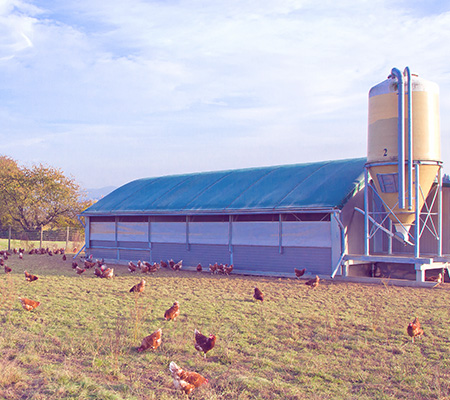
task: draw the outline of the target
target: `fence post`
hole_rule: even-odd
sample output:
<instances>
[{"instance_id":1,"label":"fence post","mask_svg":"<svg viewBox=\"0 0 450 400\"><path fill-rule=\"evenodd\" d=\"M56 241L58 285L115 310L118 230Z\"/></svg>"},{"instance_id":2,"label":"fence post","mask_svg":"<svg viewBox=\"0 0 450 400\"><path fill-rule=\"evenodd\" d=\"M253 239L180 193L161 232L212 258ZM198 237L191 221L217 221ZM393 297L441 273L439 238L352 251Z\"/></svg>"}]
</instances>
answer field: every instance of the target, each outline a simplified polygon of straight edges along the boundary
<instances>
[{"instance_id":1,"label":"fence post","mask_svg":"<svg viewBox=\"0 0 450 400\"><path fill-rule=\"evenodd\" d=\"M69 226L67 226L66 235L66 243L65 250L66 252L68 248L69 234Z\"/></svg>"},{"instance_id":2,"label":"fence post","mask_svg":"<svg viewBox=\"0 0 450 400\"><path fill-rule=\"evenodd\" d=\"M11 227L9 227L8 232L8 251L12 250L11 249L11 237L12 231Z\"/></svg>"},{"instance_id":3,"label":"fence post","mask_svg":"<svg viewBox=\"0 0 450 400\"><path fill-rule=\"evenodd\" d=\"M42 244L43 240L43 227L41 224L40 231L40 248L43 248Z\"/></svg>"}]
</instances>

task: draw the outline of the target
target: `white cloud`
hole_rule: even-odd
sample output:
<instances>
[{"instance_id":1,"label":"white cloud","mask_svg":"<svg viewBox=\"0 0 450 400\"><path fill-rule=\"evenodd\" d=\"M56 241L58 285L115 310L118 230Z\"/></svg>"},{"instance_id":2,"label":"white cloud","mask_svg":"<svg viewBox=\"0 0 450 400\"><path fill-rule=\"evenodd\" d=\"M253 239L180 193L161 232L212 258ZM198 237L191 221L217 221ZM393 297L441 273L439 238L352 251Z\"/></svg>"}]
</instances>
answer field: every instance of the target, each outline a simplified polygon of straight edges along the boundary
<instances>
[{"instance_id":1,"label":"white cloud","mask_svg":"<svg viewBox=\"0 0 450 400\"><path fill-rule=\"evenodd\" d=\"M11 146L4 151L24 162L33 159L44 161L69 172L90 187L109 184L116 185L137 177L171 173L364 156L366 152L367 93L372 86L384 80L394 66L402 69L407 65L423 77L438 82L444 95L450 90L450 76L447 57L450 50L450 13L433 3L433 9L423 15L414 3L375 1L314 1L274 0L263 3L255 0L199 1L80 1L67 0L63 2L43 2L9 1L0 5L0 72L5 79L0 90L0 116L3 128L2 142L12 133L25 144L19 150ZM449 144L450 122L447 117L450 105L445 99L441 103L443 143ZM70 151L60 149L68 144L77 150L72 158ZM450 162L450 156L443 150L444 161Z\"/></svg>"}]
</instances>

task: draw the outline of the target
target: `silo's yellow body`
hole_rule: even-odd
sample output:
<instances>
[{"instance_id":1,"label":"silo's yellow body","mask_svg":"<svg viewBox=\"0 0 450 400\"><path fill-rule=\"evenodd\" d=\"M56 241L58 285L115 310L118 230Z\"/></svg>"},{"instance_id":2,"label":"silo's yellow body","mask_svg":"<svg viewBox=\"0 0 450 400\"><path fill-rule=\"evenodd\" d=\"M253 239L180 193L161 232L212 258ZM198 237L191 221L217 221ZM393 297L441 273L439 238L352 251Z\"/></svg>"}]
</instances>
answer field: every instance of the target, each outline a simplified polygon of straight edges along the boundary
<instances>
[{"instance_id":1,"label":"silo's yellow body","mask_svg":"<svg viewBox=\"0 0 450 400\"><path fill-rule=\"evenodd\" d=\"M409 210L407 205L402 209L398 209L398 190L394 189L395 183L389 186L396 178L398 171L398 102L397 79L392 77L372 88L369 93L368 164L381 163L395 163L391 165L377 165L369 167L369 171L378 192L385 202L394 212L399 221L408 229L415 220L415 184L413 180L412 193L412 210ZM431 162L430 165L419 165L419 180L425 199L434 181L439 168L440 154L439 101L439 87L434 83L412 76L412 136L413 144L412 159L416 161ZM408 94L406 89L404 98L405 110L405 160L408 161L408 142L407 138L408 126ZM406 197L410 196L408 189L409 184L406 161L405 166L405 191ZM419 196L419 209L423 208L423 197ZM395 217L389 216L400 230Z\"/></svg>"}]
</instances>

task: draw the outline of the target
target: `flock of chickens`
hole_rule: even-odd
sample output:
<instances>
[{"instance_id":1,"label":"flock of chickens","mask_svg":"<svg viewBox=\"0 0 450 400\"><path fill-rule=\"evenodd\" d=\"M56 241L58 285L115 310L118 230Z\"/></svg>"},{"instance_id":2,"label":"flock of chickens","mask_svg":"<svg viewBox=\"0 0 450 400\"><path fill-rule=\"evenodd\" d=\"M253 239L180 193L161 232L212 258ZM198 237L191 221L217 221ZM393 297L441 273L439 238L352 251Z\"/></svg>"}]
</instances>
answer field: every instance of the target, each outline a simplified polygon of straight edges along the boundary
<instances>
[{"instance_id":1,"label":"flock of chickens","mask_svg":"<svg viewBox=\"0 0 450 400\"><path fill-rule=\"evenodd\" d=\"M188 395L196 388L208 382L207 378L196 372L187 371L179 367L173 360L168 367L173 379L174 386ZM79 276L89 269L94 268L94 274L100 278L110 279L114 277L114 269L106 266L103 259L94 261L92 255L83 261L83 268L79 267L76 261L72 261L72 267ZM138 261L135 265L131 260L128 264L128 272L133 273L139 270L143 273L152 273L163 267L178 271L182 268L182 260L178 262L169 259L167 263L163 261L152 264L146 261ZM195 347L205 358L207 353L215 347L216 336L212 334L206 336L195 329L194 333ZM162 344L162 328L145 337L137 351L142 352L149 350L155 350ZM424 332L417 317L409 323L406 330L413 343L416 337L422 336ZM17 254L19 258L23 260L24 249L13 249L12 253L8 251L0 251L0 265L4 266L5 273L9 273L13 270L4 262L13 254ZM233 265L215 263L209 265L209 271L213 274L221 274L230 275L233 269ZM164 316L165 321L175 321L180 314L180 306L176 300L171 307L165 311ZM29 251L29 254L47 254L51 256L55 254L61 254L64 261L66 260L64 249L37 249ZM22 307L29 312L39 306L40 302L25 298L19 297ZM142 293L145 289L146 281L142 278L139 283L130 288L129 293ZM257 301L264 302L264 293L256 286L252 297ZM318 287L320 279L318 276L308 280L304 283L313 289ZM31 274L25 270L24 273L26 281L33 282L39 279L36 275ZM302 269L294 268L296 278L300 278L306 273L306 268ZM195 269L202 273L203 267L199 263Z\"/></svg>"}]
</instances>

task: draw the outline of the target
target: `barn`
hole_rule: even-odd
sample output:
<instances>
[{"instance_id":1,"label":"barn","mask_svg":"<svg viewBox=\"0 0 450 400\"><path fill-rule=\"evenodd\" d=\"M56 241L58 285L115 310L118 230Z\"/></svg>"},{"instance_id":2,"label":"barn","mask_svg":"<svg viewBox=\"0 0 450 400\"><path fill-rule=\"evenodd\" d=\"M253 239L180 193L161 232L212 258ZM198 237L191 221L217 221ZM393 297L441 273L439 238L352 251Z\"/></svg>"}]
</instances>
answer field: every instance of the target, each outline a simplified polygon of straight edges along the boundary
<instances>
[{"instance_id":1,"label":"barn","mask_svg":"<svg viewBox=\"0 0 450 400\"><path fill-rule=\"evenodd\" d=\"M362 203L361 189L364 185L364 172L365 158L340 160L165 176L135 180L115 190L82 213L85 221L85 251L96 258L117 263L141 260L153 262L170 259L183 260L183 268L193 268L199 263L206 266L211 263L233 264L235 273L280 276L292 276L294 267L307 269L309 274L330 276L342 259L344 252L352 248L361 248L363 239L358 237L361 233L362 218L359 218L360 229L350 228L349 224L354 224L354 205ZM350 240L353 230L355 239Z\"/></svg>"},{"instance_id":2,"label":"barn","mask_svg":"<svg viewBox=\"0 0 450 400\"><path fill-rule=\"evenodd\" d=\"M367 158L362 158L158 177L133 181L116 190L85 211L86 252L94 257L121 263L139 259L154 262L168 259L183 260L183 264L192 268L198 264L233 264L236 273L281 276L293 276L293 268L306 268L309 275L405 279L421 284L428 279L441 282L446 268L450 275L450 185L443 183L439 125L439 91L436 83L420 78L406 67L403 73L394 67L386 80L373 87L369 92L368 142Z\"/></svg>"}]
</instances>

